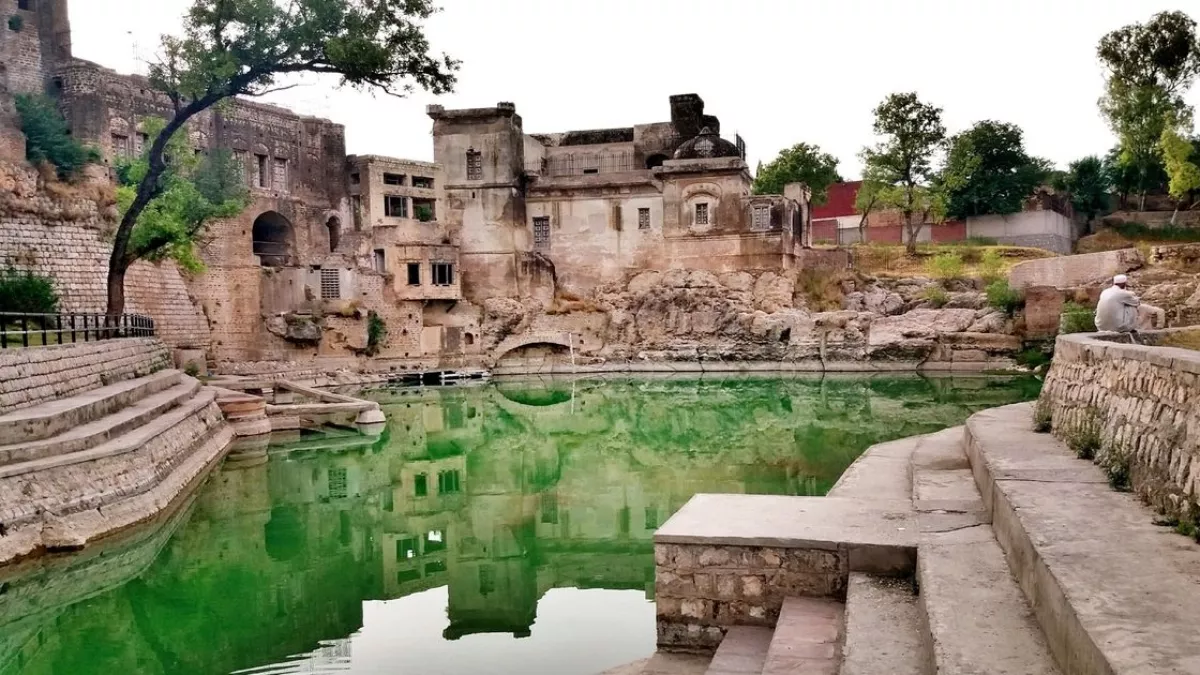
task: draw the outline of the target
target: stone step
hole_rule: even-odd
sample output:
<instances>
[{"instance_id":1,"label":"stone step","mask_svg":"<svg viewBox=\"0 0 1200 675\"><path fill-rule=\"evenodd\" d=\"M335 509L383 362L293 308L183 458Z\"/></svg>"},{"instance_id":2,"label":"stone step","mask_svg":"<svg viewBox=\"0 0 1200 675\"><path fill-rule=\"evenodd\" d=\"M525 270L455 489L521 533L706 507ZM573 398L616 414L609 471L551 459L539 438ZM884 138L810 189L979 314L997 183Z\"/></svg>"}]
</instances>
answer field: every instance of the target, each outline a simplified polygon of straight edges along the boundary
<instances>
[{"instance_id":1,"label":"stone step","mask_svg":"<svg viewBox=\"0 0 1200 675\"><path fill-rule=\"evenodd\" d=\"M1104 472L1091 461L1081 460L1053 435L1034 433L1030 403L987 410L971 417L967 424L967 450L978 483L997 526L997 536L1052 648L1067 675L1104 674L1200 673L1200 545L1170 528L1154 525L1156 515L1130 494L1113 491Z\"/></svg>"},{"instance_id":2,"label":"stone step","mask_svg":"<svg viewBox=\"0 0 1200 675\"><path fill-rule=\"evenodd\" d=\"M926 652L922 634L920 610L911 579L886 578L856 573L850 575L845 608L845 632L840 675L932 675L934 670Z\"/></svg>"},{"instance_id":3,"label":"stone step","mask_svg":"<svg viewBox=\"0 0 1200 675\"><path fill-rule=\"evenodd\" d=\"M791 597L785 600L761 670L762 675L837 675L840 658L840 644L843 632L845 606L840 602L827 598Z\"/></svg>"},{"instance_id":4,"label":"stone step","mask_svg":"<svg viewBox=\"0 0 1200 675\"><path fill-rule=\"evenodd\" d=\"M746 626L732 626L726 633L705 672L706 675L761 675L768 655L768 649L772 642L772 632L770 628Z\"/></svg>"},{"instance_id":5,"label":"stone step","mask_svg":"<svg viewBox=\"0 0 1200 675\"><path fill-rule=\"evenodd\" d=\"M63 455L57 455L11 464L0 466L0 478L22 475L31 472L116 456L139 448L150 439L172 430L174 426L189 416L197 412L214 401L216 393L209 389L200 389L195 396L145 424L93 448Z\"/></svg>"},{"instance_id":6,"label":"stone step","mask_svg":"<svg viewBox=\"0 0 1200 675\"><path fill-rule=\"evenodd\" d=\"M704 675L712 657L707 655L658 651L648 659L643 659L606 671L600 675Z\"/></svg>"},{"instance_id":7,"label":"stone step","mask_svg":"<svg viewBox=\"0 0 1200 675\"><path fill-rule=\"evenodd\" d=\"M103 387L78 395L39 404L35 406L0 415L0 444L9 445L47 439L73 428L93 422L129 406L147 396L161 392L179 384L182 373L176 370L164 370L147 376Z\"/></svg>"},{"instance_id":8,"label":"stone step","mask_svg":"<svg viewBox=\"0 0 1200 675\"><path fill-rule=\"evenodd\" d=\"M149 395L130 406L100 419L68 430L51 438L0 447L0 466L58 455L62 455L95 447L147 423L195 396L201 385L198 381L190 377L183 376L180 383L166 390Z\"/></svg>"},{"instance_id":9,"label":"stone step","mask_svg":"<svg viewBox=\"0 0 1200 675\"><path fill-rule=\"evenodd\" d=\"M917 573L925 633L936 673L947 675L1055 675L1059 673L1037 621L1011 573L990 525L980 524L947 531L923 533L919 546Z\"/></svg>"}]
</instances>

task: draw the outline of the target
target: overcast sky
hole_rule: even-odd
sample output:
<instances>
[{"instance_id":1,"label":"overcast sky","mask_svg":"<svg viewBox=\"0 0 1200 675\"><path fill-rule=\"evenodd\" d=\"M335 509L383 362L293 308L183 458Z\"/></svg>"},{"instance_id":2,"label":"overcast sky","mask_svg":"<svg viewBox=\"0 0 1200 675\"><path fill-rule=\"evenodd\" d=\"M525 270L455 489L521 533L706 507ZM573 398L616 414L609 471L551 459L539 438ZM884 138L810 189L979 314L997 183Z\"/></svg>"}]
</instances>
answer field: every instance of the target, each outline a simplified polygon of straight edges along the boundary
<instances>
[{"instance_id":1,"label":"overcast sky","mask_svg":"<svg viewBox=\"0 0 1200 675\"><path fill-rule=\"evenodd\" d=\"M1095 44L1104 33L1168 9L1183 9L1200 20L1199 0L664 0L441 0L444 11L429 21L427 32L436 51L445 51L463 62L456 93L441 98L422 93L406 99L336 89L333 81L310 79L302 87L272 95L268 100L346 125L348 152L432 160L431 122L423 112L434 101L449 108L490 106L500 101L514 101L528 133L625 126L669 119L668 95L695 92L706 101L706 112L720 116L724 137L740 133L747 142L750 162L769 161L781 149L800 141L815 143L840 159L843 176L856 177L861 167L855 155L871 138L872 108L890 92L913 90L945 110L944 119L952 133L984 118L1013 122L1025 129L1027 150L1062 165L1089 153L1104 153L1114 142L1095 106L1102 89L1102 72L1095 56ZM188 0L74 0L71 7L75 55L124 72L143 72L163 33L177 32ZM1200 107L1199 85L1187 97Z\"/></svg>"}]
</instances>

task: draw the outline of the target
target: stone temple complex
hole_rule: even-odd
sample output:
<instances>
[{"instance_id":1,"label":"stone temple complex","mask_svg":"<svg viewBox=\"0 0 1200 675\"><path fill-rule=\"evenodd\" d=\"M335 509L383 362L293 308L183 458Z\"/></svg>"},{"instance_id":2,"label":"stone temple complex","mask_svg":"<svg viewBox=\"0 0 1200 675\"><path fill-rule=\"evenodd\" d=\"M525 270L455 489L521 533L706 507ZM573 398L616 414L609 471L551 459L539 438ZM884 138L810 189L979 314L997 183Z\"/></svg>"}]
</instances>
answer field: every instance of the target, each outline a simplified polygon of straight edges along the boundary
<instances>
[{"instance_id":1,"label":"stone temple complex","mask_svg":"<svg viewBox=\"0 0 1200 675\"><path fill-rule=\"evenodd\" d=\"M786 270L802 264L810 235L808 193L804 185L789 186L785 195L752 196L744 144L723 139L719 119L707 113L698 94L671 96L668 121L619 128L542 134L527 134L514 104L456 111L430 105L435 163L346 154L343 126L244 99L200 115L186 129L195 151L228 148L241 163L254 199L240 217L212 224L201 250L205 272L182 276L171 263L135 265L126 284L130 308L155 317L161 337L174 347L204 351L210 363L318 363L327 368L353 367L367 350L366 316L373 311L385 322L388 336L372 363L394 369L485 364L503 339L495 330L484 336L484 304L494 298L551 303L558 297L590 296L601 284L620 282L640 271L679 268L715 272ZM24 28L0 34L0 85L7 110L11 93L45 92L57 101L74 136L101 150L106 164L140 153L149 141L146 121L167 116L170 103L142 77L121 74L72 56L66 0L20 0L15 8ZM65 310L96 311L102 309L107 253L104 233L116 223L112 204L47 204L4 222L0 258L24 261L59 284ZM8 118L6 161L21 161L20 138ZM13 169L11 180L31 194L37 191L34 174Z\"/></svg>"}]
</instances>

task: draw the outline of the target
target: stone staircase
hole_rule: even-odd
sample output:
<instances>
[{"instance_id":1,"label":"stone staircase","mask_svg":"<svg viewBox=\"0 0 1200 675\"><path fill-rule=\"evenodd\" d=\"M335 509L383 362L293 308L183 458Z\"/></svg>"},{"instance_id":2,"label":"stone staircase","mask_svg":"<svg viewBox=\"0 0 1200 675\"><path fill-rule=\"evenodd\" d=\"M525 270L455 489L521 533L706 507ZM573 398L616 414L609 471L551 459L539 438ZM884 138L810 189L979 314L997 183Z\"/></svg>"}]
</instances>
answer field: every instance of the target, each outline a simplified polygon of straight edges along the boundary
<instances>
[{"instance_id":1,"label":"stone staircase","mask_svg":"<svg viewBox=\"0 0 1200 675\"><path fill-rule=\"evenodd\" d=\"M1022 404L980 412L963 427L874 446L849 468L827 498L788 498L735 495L699 495L659 530L656 549L660 576L673 555L670 549L692 537L710 553L718 547L761 546L844 551L844 598L785 598L774 626L725 625L726 632L712 657L660 652L647 661L611 672L625 675L832 674L851 675L1141 675L1200 672L1200 548L1194 540L1154 523L1155 515L1132 496L1112 489L1100 467L1076 457L1058 438L1032 431L1032 405ZM888 547L917 554L908 574L866 572L886 556ZM874 514L892 523L892 544L841 508L846 501L857 503L860 514ZM911 505L910 520L894 509L905 498ZM770 593L739 598L746 603L769 601ZM660 639L665 609L659 600ZM698 636L714 628L698 625Z\"/></svg>"},{"instance_id":2,"label":"stone staircase","mask_svg":"<svg viewBox=\"0 0 1200 675\"><path fill-rule=\"evenodd\" d=\"M215 400L215 392L176 370L160 371L0 415L0 564L43 550L77 549L96 539L167 512L180 494L189 491L222 456L233 435Z\"/></svg>"}]
</instances>

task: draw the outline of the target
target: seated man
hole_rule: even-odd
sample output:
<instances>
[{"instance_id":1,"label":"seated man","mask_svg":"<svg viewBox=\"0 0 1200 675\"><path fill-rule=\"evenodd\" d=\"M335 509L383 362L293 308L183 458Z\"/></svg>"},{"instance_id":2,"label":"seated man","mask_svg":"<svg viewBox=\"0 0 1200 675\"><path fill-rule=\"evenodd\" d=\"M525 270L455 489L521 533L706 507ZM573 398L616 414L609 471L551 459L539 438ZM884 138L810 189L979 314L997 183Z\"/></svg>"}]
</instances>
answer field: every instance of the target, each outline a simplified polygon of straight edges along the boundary
<instances>
[{"instance_id":1,"label":"seated man","mask_svg":"<svg viewBox=\"0 0 1200 675\"><path fill-rule=\"evenodd\" d=\"M1096 325L1099 330L1108 332L1135 333L1139 330L1165 327L1165 313L1162 309L1149 305L1143 305L1137 295L1127 289L1129 279L1124 275L1117 275L1113 280L1113 285L1101 293L1096 312Z\"/></svg>"}]
</instances>

